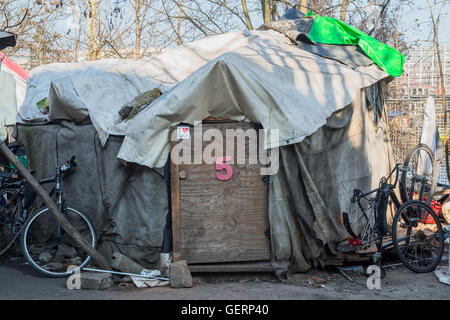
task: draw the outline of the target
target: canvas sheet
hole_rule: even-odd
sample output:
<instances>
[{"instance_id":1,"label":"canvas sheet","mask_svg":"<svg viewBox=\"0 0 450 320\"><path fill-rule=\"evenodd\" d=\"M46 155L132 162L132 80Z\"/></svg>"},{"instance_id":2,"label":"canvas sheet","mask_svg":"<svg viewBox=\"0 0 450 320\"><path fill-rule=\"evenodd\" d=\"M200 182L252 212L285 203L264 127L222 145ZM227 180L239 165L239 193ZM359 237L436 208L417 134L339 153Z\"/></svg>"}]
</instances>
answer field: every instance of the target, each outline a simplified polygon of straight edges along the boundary
<instances>
[{"instance_id":1,"label":"canvas sheet","mask_svg":"<svg viewBox=\"0 0 450 320\"><path fill-rule=\"evenodd\" d=\"M269 142L267 147L292 144L301 141L322 126L333 112L351 103L357 91L388 76L376 66L349 67L335 60L322 57L291 45L286 37L279 33L270 31L233 32L218 36L206 38L181 47L169 49L154 58L128 62L109 60L76 64L55 64L38 67L30 73L27 96L18 116L18 122L22 123L63 119L68 120L83 121L89 116L104 146L109 134L125 136L118 158L150 167L163 167L168 153L168 128L183 121L190 123L211 116L261 123L265 129L280 129L280 140ZM160 88L165 94L130 120L121 122L118 112L121 106L133 99L137 94L156 87ZM45 115L37 108L36 103L48 95L51 113Z\"/></svg>"},{"instance_id":2,"label":"canvas sheet","mask_svg":"<svg viewBox=\"0 0 450 320\"><path fill-rule=\"evenodd\" d=\"M215 59L181 82L125 124L121 123L116 128L124 124L125 139L118 155L120 159L152 167L161 167L165 163L169 149L169 128L181 122L192 124L210 116L259 123L269 132L273 129L278 130L279 138L276 142L268 140L267 148L298 143L324 125L331 114L351 103L360 89L371 85L388 76L376 66L364 66L353 69L335 60L324 58L279 41L279 35L272 37L273 33L268 31L258 37L247 46L240 48L238 52L228 52Z\"/></svg>"},{"instance_id":3,"label":"canvas sheet","mask_svg":"<svg viewBox=\"0 0 450 320\"><path fill-rule=\"evenodd\" d=\"M365 191L377 188L380 178L388 175L394 166L392 152L386 122L381 121L375 126L372 114L367 109L365 90L362 90L353 103L334 113L323 127L300 143L282 147L280 154L280 170L272 179L269 189L269 217L271 233L272 263L279 277L285 280L287 272L304 272L315 266L326 263L327 258L340 259L335 249L338 242L350 238L340 220L340 213L344 211L348 212L351 197L355 188Z\"/></svg>"}]
</instances>

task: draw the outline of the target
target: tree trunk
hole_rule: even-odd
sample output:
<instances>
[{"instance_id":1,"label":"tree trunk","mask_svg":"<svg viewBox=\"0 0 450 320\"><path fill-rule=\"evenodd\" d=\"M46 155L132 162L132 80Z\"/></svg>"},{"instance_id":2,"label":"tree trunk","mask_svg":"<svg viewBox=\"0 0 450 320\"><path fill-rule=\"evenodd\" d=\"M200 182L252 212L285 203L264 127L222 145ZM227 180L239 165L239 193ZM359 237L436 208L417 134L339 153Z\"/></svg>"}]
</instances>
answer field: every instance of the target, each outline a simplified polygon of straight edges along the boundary
<instances>
[{"instance_id":1,"label":"tree trunk","mask_svg":"<svg viewBox=\"0 0 450 320\"><path fill-rule=\"evenodd\" d=\"M181 25L183 13L182 8L183 8L183 4L184 0L181 0L180 3L180 7L177 24L177 45L180 45L182 41L181 40Z\"/></svg>"},{"instance_id":2,"label":"tree trunk","mask_svg":"<svg viewBox=\"0 0 450 320\"><path fill-rule=\"evenodd\" d=\"M444 111L444 126L445 148L446 169L448 181L450 181L449 159L448 146L448 135L447 112L447 108L445 87L445 83L444 76L443 67L440 54L440 49L438 31L438 26L433 13L433 8L429 0L426 0L428 5L433 26L434 36L434 41L437 55L438 59L440 79L442 91L442 103Z\"/></svg>"},{"instance_id":3,"label":"tree trunk","mask_svg":"<svg viewBox=\"0 0 450 320\"><path fill-rule=\"evenodd\" d=\"M342 0L342 2L340 14L340 20L343 22L345 22L347 13L348 3L349 5L349 0Z\"/></svg>"},{"instance_id":4,"label":"tree trunk","mask_svg":"<svg viewBox=\"0 0 450 320\"><path fill-rule=\"evenodd\" d=\"M246 0L241 0L243 12L245 16L247 28L250 30L253 30L253 28L251 20L249 14Z\"/></svg>"},{"instance_id":5,"label":"tree trunk","mask_svg":"<svg viewBox=\"0 0 450 320\"><path fill-rule=\"evenodd\" d=\"M271 13L270 0L261 0L261 4L264 21L264 23L272 22L271 21Z\"/></svg>"},{"instance_id":6,"label":"tree trunk","mask_svg":"<svg viewBox=\"0 0 450 320\"><path fill-rule=\"evenodd\" d=\"M81 33L81 19L79 19L78 30L77 35L77 39L75 41L75 62L79 62L79 49Z\"/></svg>"},{"instance_id":7,"label":"tree trunk","mask_svg":"<svg viewBox=\"0 0 450 320\"><path fill-rule=\"evenodd\" d=\"M140 58L140 45L141 35L140 16L140 0L135 0L135 4L136 26L136 31L135 50L135 58L138 59Z\"/></svg>"},{"instance_id":8,"label":"tree trunk","mask_svg":"<svg viewBox=\"0 0 450 320\"><path fill-rule=\"evenodd\" d=\"M300 11L305 14L307 14L308 10L308 5L307 0L298 0L299 11Z\"/></svg>"}]
</instances>

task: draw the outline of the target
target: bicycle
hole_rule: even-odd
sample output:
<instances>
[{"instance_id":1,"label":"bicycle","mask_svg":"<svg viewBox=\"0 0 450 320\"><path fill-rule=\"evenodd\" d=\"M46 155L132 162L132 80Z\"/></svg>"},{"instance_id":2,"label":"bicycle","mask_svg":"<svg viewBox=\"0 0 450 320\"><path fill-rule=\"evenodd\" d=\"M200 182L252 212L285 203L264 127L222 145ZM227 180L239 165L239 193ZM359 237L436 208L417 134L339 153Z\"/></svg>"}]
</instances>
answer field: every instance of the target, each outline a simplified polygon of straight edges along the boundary
<instances>
[{"instance_id":1,"label":"bicycle","mask_svg":"<svg viewBox=\"0 0 450 320\"><path fill-rule=\"evenodd\" d=\"M0 255L6 252L20 236L20 247L24 256L32 267L43 275L51 277L69 277L75 269L67 270L68 265L74 265L81 269L89 264L91 258L79 247L56 221L47 207L43 206L31 215L27 214L27 209L34 200L37 194L30 195L30 187L24 179L17 181L6 181L0 190L0 236L8 238L6 248L0 248ZM56 167L55 176L40 180L40 184L54 183L53 187L50 192L50 196L55 195L58 208L72 224L95 249L96 243L95 229L86 215L75 209L66 206L64 202L61 180L69 175L77 166L74 155L65 165Z\"/></svg>"},{"instance_id":2,"label":"bicycle","mask_svg":"<svg viewBox=\"0 0 450 320\"><path fill-rule=\"evenodd\" d=\"M444 250L444 234L442 226L434 211L427 203L428 198L431 202L432 196L433 184L437 184L435 179L430 181L427 177L420 176L417 172L410 173L410 166L397 164L387 178L384 177L380 179L379 187L366 193L358 189L354 190L350 202L349 213L343 212L343 222L346 229L353 238L348 240L349 244L360 250L366 250L375 243L377 250L373 257L374 263L381 266L382 251L393 245L398 256L408 269L418 273L429 272L435 269L441 260ZM388 230L386 213L390 199L397 210L392 223L392 240L385 243L383 242ZM400 171L402 175L401 181L406 182L408 176L413 177L408 189L404 183L401 192L401 197L407 200L402 205L395 193ZM418 187L419 193L418 199L413 199L413 194ZM395 171L395 180L392 185L388 182L392 176ZM428 190L428 197L424 203L424 190ZM413 149L412 151L422 150L422 146ZM433 166L435 169L434 158L430 158ZM407 165L411 158L407 157L405 163ZM386 272L381 268L383 277ZM420 182L416 187L414 182Z\"/></svg>"}]
</instances>

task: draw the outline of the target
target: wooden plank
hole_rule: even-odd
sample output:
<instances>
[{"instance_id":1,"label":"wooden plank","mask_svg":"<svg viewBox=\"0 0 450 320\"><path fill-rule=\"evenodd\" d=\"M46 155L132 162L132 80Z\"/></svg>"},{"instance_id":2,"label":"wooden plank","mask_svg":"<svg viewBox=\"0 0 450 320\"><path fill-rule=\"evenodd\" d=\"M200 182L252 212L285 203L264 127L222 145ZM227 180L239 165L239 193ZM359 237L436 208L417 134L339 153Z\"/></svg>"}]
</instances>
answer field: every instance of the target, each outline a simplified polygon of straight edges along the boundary
<instances>
[{"instance_id":1,"label":"wooden plank","mask_svg":"<svg viewBox=\"0 0 450 320\"><path fill-rule=\"evenodd\" d=\"M245 154L238 154L236 150L233 156L244 161L244 164L232 164L233 174L231 180L223 181L216 179L215 164L181 164L178 169L185 175L185 179L179 181L179 204L181 257L191 263L207 263L270 260L270 240L264 235L269 226L267 212L268 208L267 187L263 182L260 173L261 164L248 164L248 138L245 143ZM203 131L214 128L223 132L227 129L239 128L246 130L256 126L249 123L222 122L203 124ZM193 159L195 148L202 148L201 153L210 142L206 141L199 145L194 145L191 150ZM226 145L226 138L224 133L224 145Z\"/></svg>"},{"instance_id":2,"label":"wooden plank","mask_svg":"<svg viewBox=\"0 0 450 320\"><path fill-rule=\"evenodd\" d=\"M190 264L189 268L192 273L199 272L206 272L217 273L224 272L228 273L237 272L274 272L274 268L272 266L270 262L260 262L256 263L233 263L211 264Z\"/></svg>"},{"instance_id":3,"label":"wooden plank","mask_svg":"<svg viewBox=\"0 0 450 320\"><path fill-rule=\"evenodd\" d=\"M326 266L342 266L343 264L343 260L341 259L330 259L332 258L324 260L325 267Z\"/></svg>"},{"instance_id":4,"label":"wooden plank","mask_svg":"<svg viewBox=\"0 0 450 320\"><path fill-rule=\"evenodd\" d=\"M359 262L372 260L372 254L344 254L344 261L346 261Z\"/></svg>"},{"instance_id":5,"label":"wooden plank","mask_svg":"<svg viewBox=\"0 0 450 320\"><path fill-rule=\"evenodd\" d=\"M174 262L181 260L181 240L180 213L179 190L179 165L170 160L171 185L171 205L172 213L171 211L172 221L172 241L173 245L172 254L172 258ZM173 131L177 129L173 128L172 129L169 134L172 135Z\"/></svg>"}]
</instances>

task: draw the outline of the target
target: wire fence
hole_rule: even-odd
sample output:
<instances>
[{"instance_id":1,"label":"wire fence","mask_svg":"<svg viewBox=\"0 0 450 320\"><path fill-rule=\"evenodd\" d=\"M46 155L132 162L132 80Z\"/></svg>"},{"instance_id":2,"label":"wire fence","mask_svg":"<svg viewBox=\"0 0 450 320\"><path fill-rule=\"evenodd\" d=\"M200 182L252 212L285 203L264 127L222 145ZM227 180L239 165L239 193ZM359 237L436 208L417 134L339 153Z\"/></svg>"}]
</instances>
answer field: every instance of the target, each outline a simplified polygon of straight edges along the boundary
<instances>
[{"instance_id":1,"label":"wire fence","mask_svg":"<svg viewBox=\"0 0 450 320\"><path fill-rule=\"evenodd\" d=\"M427 96L409 97L400 98L391 98L387 99L387 108L388 122L394 157L396 163L402 163L410 149L420 142L421 131L423 124L423 111L426 104ZM442 102L442 98L434 97L435 103L436 123L440 136L443 148L445 144L444 123L444 111ZM445 155L444 159L441 163L440 172L438 179L438 183L449 185L447 177L445 161ZM449 107L450 96L446 98L447 112L450 112ZM450 122L447 126L450 127Z\"/></svg>"}]
</instances>

